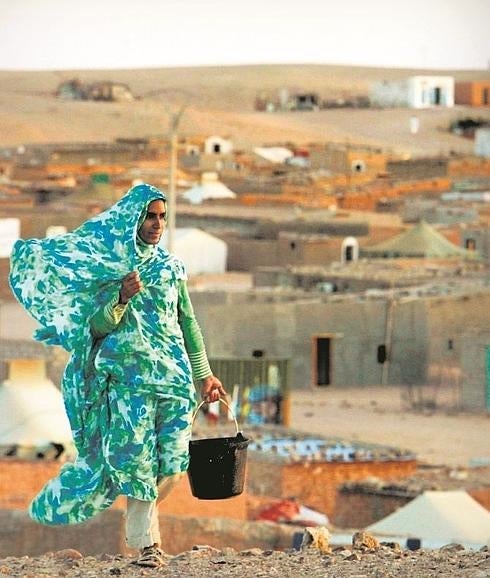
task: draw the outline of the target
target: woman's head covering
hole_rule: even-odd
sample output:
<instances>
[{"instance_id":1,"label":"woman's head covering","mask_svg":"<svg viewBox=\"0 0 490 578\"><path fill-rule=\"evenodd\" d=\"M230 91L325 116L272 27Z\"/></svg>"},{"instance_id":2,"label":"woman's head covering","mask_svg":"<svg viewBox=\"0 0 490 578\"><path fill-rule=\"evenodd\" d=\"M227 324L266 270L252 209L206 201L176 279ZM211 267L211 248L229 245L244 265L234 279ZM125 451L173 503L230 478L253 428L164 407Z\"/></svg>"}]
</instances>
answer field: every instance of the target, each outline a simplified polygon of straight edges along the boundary
<instances>
[{"instance_id":1,"label":"woman's head covering","mask_svg":"<svg viewBox=\"0 0 490 578\"><path fill-rule=\"evenodd\" d=\"M36 339L52 344L59 344L68 350L72 350L79 345L90 317L94 313L98 297L104 289L120 282L122 278L158 253L167 252L160 246L144 246L137 241L137 232L146 215L148 204L157 199L167 200L165 194L152 185L140 184L130 189L116 204L84 223L72 232L52 238L21 240L17 241L12 251L9 281L16 298L42 326L34 335Z\"/></svg>"}]
</instances>

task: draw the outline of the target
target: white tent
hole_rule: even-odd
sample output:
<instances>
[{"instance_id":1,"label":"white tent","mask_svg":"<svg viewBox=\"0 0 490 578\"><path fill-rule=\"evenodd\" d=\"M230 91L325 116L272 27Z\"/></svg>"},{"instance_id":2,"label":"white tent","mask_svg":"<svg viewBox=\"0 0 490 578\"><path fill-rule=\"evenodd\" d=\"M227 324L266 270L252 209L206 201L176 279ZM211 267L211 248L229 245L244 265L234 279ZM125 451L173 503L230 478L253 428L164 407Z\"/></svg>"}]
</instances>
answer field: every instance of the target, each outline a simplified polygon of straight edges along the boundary
<instances>
[{"instance_id":1,"label":"white tent","mask_svg":"<svg viewBox=\"0 0 490 578\"><path fill-rule=\"evenodd\" d=\"M255 147L253 150L255 154L264 159L272 163L279 164L283 164L289 159L294 158L294 153L290 150L284 147Z\"/></svg>"},{"instance_id":2,"label":"white tent","mask_svg":"<svg viewBox=\"0 0 490 578\"><path fill-rule=\"evenodd\" d=\"M12 251L13 246L20 236L20 218L2 218L0 221L0 257L9 257Z\"/></svg>"},{"instance_id":3,"label":"white tent","mask_svg":"<svg viewBox=\"0 0 490 578\"><path fill-rule=\"evenodd\" d=\"M232 199L236 198L236 194L224 184L218 181L216 173L209 172L207 173L203 173L200 184L194 186L183 193L181 197L193 204L199 204L208 199Z\"/></svg>"},{"instance_id":4,"label":"white tent","mask_svg":"<svg viewBox=\"0 0 490 578\"><path fill-rule=\"evenodd\" d=\"M437 548L450 543L459 543L468 548L479 548L486 545L490 545L490 513L465 491L427 491L404 506L381 520L367 527L366 530L378 537L395 541L406 538L419 539L423 548Z\"/></svg>"},{"instance_id":5,"label":"white tent","mask_svg":"<svg viewBox=\"0 0 490 578\"><path fill-rule=\"evenodd\" d=\"M45 375L44 360L34 360L19 359L10 362L9 373L9 378L0 385L0 446L9 447L15 446L27 448L44 448L53 442L64 446L70 445L72 441L71 429L65 411L61 392L56 387Z\"/></svg>"},{"instance_id":6,"label":"white tent","mask_svg":"<svg viewBox=\"0 0 490 578\"><path fill-rule=\"evenodd\" d=\"M226 271L227 253L227 244L218 238L197 228L176 228L175 233L174 246L172 252L184 261L188 275L196 275L206 273L223 273ZM164 245L167 241L166 236L164 238Z\"/></svg>"}]
</instances>

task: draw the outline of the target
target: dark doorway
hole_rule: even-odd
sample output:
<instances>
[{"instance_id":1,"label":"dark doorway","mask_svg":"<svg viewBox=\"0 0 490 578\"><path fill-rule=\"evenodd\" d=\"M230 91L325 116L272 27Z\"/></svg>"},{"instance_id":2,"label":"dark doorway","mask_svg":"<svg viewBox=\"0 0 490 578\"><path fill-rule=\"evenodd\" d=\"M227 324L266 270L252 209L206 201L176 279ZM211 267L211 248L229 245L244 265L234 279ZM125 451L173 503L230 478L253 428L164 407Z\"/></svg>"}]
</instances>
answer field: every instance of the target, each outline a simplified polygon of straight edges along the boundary
<instances>
[{"instance_id":1,"label":"dark doorway","mask_svg":"<svg viewBox=\"0 0 490 578\"><path fill-rule=\"evenodd\" d=\"M315 374L315 385L320 386L327 386L331 384L331 365L330 361L331 351L331 338L327 337L315 337L314 342L315 358L314 362Z\"/></svg>"},{"instance_id":2,"label":"dark doorway","mask_svg":"<svg viewBox=\"0 0 490 578\"><path fill-rule=\"evenodd\" d=\"M354 247L351 245L346 245L345 250L345 261L348 262L353 261L354 256L354 252L353 251Z\"/></svg>"},{"instance_id":3,"label":"dark doorway","mask_svg":"<svg viewBox=\"0 0 490 578\"><path fill-rule=\"evenodd\" d=\"M434 90L434 100L433 104L438 105L442 104L441 103L441 88L439 87L435 87Z\"/></svg>"},{"instance_id":4,"label":"dark doorway","mask_svg":"<svg viewBox=\"0 0 490 578\"><path fill-rule=\"evenodd\" d=\"M489 89L485 87L482 92L482 103L483 105L487 105L490 104L489 97Z\"/></svg>"}]
</instances>

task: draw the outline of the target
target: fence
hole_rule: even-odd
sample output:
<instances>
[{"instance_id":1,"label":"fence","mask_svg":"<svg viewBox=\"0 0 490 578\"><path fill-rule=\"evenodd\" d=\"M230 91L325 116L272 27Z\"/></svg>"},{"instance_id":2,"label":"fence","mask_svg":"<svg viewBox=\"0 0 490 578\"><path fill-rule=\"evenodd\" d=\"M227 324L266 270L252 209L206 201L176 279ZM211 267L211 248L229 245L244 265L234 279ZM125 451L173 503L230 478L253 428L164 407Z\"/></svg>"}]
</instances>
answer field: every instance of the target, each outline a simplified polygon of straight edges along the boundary
<instances>
[{"instance_id":1,"label":"fence","mask_svg":"<svg viewBox=\"0 0 490 578\"><path fill-rule=\"evenodd\" d=\"M214 372L220 379L230 395L235 415L240 422L251 424L276 424L289 425L290 417L289 407L290 401L290 360L286 359L265 358L239 359L211 359L210 362Z\"/></svg>"}]
</instances>

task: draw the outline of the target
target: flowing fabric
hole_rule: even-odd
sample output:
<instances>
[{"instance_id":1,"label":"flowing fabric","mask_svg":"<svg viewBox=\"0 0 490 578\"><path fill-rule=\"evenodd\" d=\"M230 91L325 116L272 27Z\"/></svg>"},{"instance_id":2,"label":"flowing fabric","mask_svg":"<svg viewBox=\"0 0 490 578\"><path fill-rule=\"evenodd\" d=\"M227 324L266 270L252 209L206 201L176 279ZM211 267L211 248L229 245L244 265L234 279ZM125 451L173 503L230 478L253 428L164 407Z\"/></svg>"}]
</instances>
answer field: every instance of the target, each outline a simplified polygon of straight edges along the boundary
<instances>
[{"instance_id":1,"label":"flowing fabric","mask_svg":"<svg viewBox=\"0 0 490 578\"><path fill-rule=\"evenodd\" d=\"M111 505L120 493L142 500L154 500L157 495L157 482L162 477L187 470L188 464L188 447L195 396L192 374L178 318L178 282L187 278L183 263L160 246L142 245L136 236L150 201L166 198L164 194L153 186L142 184L134 187L117 203L70 233L53 238L20 240L15 244L11 259L10 285L18 300L41 325L34 336L37 340L63 346L71 355L63 376L62 391L77 453L76 462L64 464L57 478L48 482L31 504L29 511L32 518L44 524L68 524L82 522ZM123 318L116 330L101 339L94 339L90 329L90 319L96 310L117 296L123 276L137 269L144 288L130 300Z\"/></svg>"}]
</instances>

